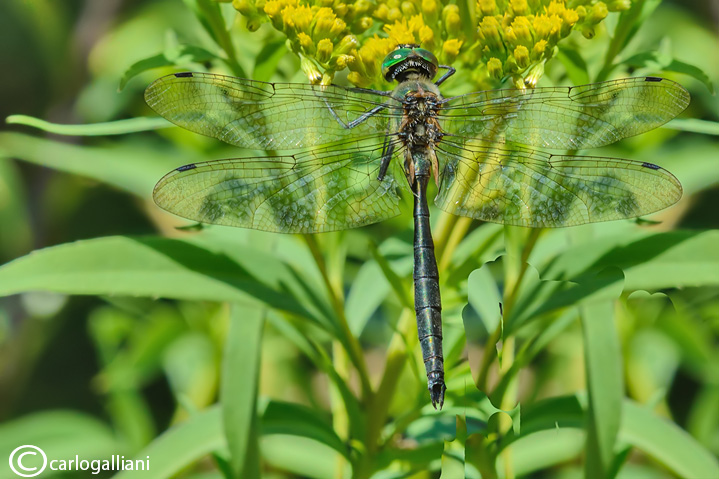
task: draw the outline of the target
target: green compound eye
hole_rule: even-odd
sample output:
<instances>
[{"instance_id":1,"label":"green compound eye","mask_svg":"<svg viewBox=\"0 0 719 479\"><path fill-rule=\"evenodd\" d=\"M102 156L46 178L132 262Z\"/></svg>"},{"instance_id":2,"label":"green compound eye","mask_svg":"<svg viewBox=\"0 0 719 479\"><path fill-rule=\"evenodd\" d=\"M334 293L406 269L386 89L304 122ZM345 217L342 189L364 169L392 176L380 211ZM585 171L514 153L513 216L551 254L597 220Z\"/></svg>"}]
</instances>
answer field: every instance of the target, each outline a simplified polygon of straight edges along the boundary
<instances>
[{"instance_id":1,"label":"green compound eye","mask_svg":"<svg viewBox=\"0 0 719 479\"><path fill-rule=\"evenodd\" d=\"M438 67L438 60L432 52L417 46L401 46L387 55L382 63L382 73L385 79L389 81L393 81L404 72L421 72L422 75L433 79Z\"/></svg>"}]
</instances>

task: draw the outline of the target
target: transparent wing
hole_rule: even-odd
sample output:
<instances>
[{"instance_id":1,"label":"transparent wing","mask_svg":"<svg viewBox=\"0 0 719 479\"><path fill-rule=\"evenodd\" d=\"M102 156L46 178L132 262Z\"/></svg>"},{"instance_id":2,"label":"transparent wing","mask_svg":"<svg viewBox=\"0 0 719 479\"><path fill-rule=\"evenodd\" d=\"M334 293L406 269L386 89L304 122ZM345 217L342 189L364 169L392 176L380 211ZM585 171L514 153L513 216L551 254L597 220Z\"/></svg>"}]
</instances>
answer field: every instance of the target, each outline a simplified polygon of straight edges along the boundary
<instances>
[{"instance_id":1,"label":"transparent wing","mask_svg":"<svg viewBox=\"0 0 719 479\"><path fill-rule=\"evenodd\" d=\"M668 171L654 164L611 158L555 155L510 144L494 146L483 141L472 141L462 145L443 141L436 151L443 166L440 188L435 201L438 207L450 213L491 222L530 227L559 227L636 217L654 212L674 204L681 198L682 190L679 181Z\"/></svg>"},{"instance_id":2,"label":"transparent wing","mask_svg":"<svg viewBox=\"0 0 719 479\"><path fill-rule=\"evenodd\" d=\"M145 100L152 109L168 120L188 130L245 148L270 150L295 149L340 141L350 137L355 138L387 133L389 119L402 114L390 97L369 90L304 84L268 83L206 73L179 73L159 78L145 90ZM347 126L378 109L353 128Z\"/></svg>"},{"instance_id":3,"label":"transparent wing","mask_svg":"<svg viewBox=\"0 0 719 479\"><path fill-rule=\"evenodd\" d=\"M689 93L677 83L664 79L648 77L616 80L574 87L540 88L525 90L497 90L473 93L447 99L441 111L440 121L444 130L449 134L470 138L479 138L489 141L506 141L532 146L556 149L575 149L592 148L610 144L622 139L654 129L675 117L686 108L690 100Z\"/></svg>"},{"instance_id":4,"label":"transparent wing","mask_svg":"<svg viewBox=\"0 0 719 479\"><path fill-rule=\"evenodd\" d=\"M156 203L164 209L180 216L200 222L286 233L311 233L341 230L375 223L399 214L400 189L408 190L404 183L396 180L392 170L380 182L377 178L383 148L379 144L359 146L356 141L337 149L319 149L286 156L230 159L186 165L171 172L159 181L154 190L153 196Z\"/></svg>"}]
</instances>

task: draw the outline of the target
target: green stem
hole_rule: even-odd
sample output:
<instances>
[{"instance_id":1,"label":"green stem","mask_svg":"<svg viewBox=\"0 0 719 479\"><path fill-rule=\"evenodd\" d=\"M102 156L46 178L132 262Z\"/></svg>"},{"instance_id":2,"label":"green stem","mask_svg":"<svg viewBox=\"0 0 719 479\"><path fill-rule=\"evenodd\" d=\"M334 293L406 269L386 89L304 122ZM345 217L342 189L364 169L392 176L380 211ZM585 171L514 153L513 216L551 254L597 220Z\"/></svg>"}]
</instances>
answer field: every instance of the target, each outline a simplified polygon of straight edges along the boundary
<instances>
[{"instance_id":1,"label":"green stem","mask_svg":"<svg viewBox=\"0 0 719 479\"><path fill-rule=\"evenodd\" d=\"M309 234L303 234L302 236L309 248L321 274L327 290L333 310L337 319L341 341L348 355L358 372L361 385L361 395L362 401L366 401L369 397L371 393L371 389L367 367L362 352L361 346L350 330L345 314L343 301L333 286L332 282L329 277L324 259L314 236Z\"/></svg>"},{"instance_id":2,"label":"green stem","mask_svg":"<svg viewBox=\"0 0 719 479\"><path fill-rule=\"evenodd\" d=\"M637 20L641 16L643 8L644 0L635 0L629 10L622 13L606 53L603 66L596 78L595 81L599 82L604 81L608 78L614 68L614 60L626 45L632 35L632 31Z\"/></svg>"},{"instance_id":3,"label":"green stem","mask_svg":"<svg viewBox=\"0 0 719 479\"><path fill-rule=\"evenodd\" d=\"M435 254L436 258L441 258L444 252L445 247L455 224L458 221L459 217L445 212L442 212L439 217L435 227L433 228L434 238Z\"/></svg>"},{"instance_id":4,"label":"green stem","mask_svg":"<svg viewBox=\"0 0 719 479\"><path fill-rule=\"evenodd\" d=\"M438 263L438 267L439 271L445 271L449 268L454 251L464 237L465 237L468 230L471 225L472 219L465 217L460 217L455 223L447 240Z\"/></svg>"},{"instance_id":5,"label":"green stem","mask_svg":"<svg viewBox=\"0 0 719 479\"><path fill-rule=\"evenodd\" d=\"M366 455L361 471L356 471L356 477L370 477L373 472L373 460L380 447L380 436L388 415L389 406L397 388L400 376L408 359L407 338L416 332L413 310L406 307L401 313L397 327L389 345L384 372L379 386L369 403L367 418L367 430L365 443L367 448Z\"/></svg>"}]
</instances>

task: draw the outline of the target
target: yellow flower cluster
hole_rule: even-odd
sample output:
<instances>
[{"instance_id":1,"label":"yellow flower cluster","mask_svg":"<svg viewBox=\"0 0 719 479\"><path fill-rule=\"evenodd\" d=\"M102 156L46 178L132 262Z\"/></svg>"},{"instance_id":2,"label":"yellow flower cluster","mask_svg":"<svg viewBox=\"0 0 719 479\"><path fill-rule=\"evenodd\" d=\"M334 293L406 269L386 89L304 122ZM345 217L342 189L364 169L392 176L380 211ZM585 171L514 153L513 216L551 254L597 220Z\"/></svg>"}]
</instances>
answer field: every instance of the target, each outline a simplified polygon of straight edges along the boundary
<instances>
[{"instance_id":1,"label":"yellow flower cluster","mask_svg":"<svg viewBox=\"0 0 719 479\"><path fill-rule=\"evenodd\" d=\"M534 86L543 72L544 63L553 56L558 43L576 29L590 39L594 34L594 28L612 11L627 10L631 5L631 0L610 0L606 3L595 0L477 0L473 10L461 0L455 3L445 0L358 0L347 4L340 0L232 0L233 5L247 20L248 29L255 31L263 22L269 22L286 36L292 49L301 59L301 67L312 83L330 83L338 70L349 69L348 79L358 87L382 84L381 62L398 44L416 43L435 53L442 64L451 64L458 60L471 68L473 79L481 83L511 76L517 86Z\"/></svg>"},{"instance_id":2,"label":"yellow flower cluster","mask_svg":"<svg viewBox=\"0 0 719 479\"><path fill-rule=\"evenodd\" d=\"M564 0L543 1L539 0L477 0L478 32L478 47L480 58L480 64L486 65L487 74L497 80L510 75L517 87L534 86L543 73L544 63L554 55L558 43L569 35L573 29L578 29L586 38L594 37L594 29L607 15L610 9L616 11L628 9L631 5L629 0L610 2L609 6L601 1L591 1L573 0L570 8Z\"/></svg>"}]
</instances>

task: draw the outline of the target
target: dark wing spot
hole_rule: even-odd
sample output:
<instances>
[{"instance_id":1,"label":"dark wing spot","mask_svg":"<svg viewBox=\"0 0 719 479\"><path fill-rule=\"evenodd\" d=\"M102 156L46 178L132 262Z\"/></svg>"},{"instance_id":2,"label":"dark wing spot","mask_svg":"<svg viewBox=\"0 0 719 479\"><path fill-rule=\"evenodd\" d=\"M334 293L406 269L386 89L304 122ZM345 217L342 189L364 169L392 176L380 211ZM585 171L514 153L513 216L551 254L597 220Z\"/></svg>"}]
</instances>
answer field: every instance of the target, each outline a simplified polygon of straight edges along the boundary
<instances>
[{"instance_id":1,"label":"dark wing spot","mask_svg":"<svg viewBox=\"0 0 719 479\"><path fill-rule=\"evenodd\" d=\"M644 162L643 164L642 162L642 167L648 168L650 169L657 170L661 168L658 165L646 162Z\"/></svg>"},{"instance_id":2,"label":"dark wing spot","mask_svg":"<svg viewBox=\"0 0 719 479\"><path fill-rule=\"evenodd\" d=\"M664 80L662 78L654 77L647 77L646 76L645 81L650 82L660 82Z\"/></svg>"},{"instance_id":3,"label":"dark wing spot","mask_svg":"<svg viewBox=\"0 0 719 479\"><path fill-rule=\"evenodd\" d=\"M189 78L193 77L193 73L191 72L180 72L182 73L178 73L174 74L175 77L180 78Z\"/></svg>"},{"instance_id":4,"label":"dark wing spot","mask_svg":"<svg viewBox=\"0 0 719 479\"><path fill-rule=\"evenodd\" d=\"M197 165L195 164L189 164L187 165L186 165L176 168L176 171L181 172L186 171L197 168Z\"/></svg>"}]
</instances>

